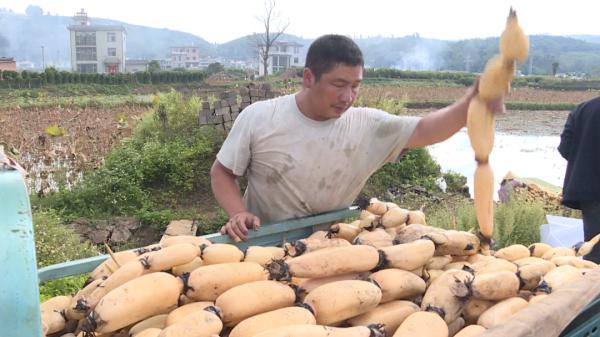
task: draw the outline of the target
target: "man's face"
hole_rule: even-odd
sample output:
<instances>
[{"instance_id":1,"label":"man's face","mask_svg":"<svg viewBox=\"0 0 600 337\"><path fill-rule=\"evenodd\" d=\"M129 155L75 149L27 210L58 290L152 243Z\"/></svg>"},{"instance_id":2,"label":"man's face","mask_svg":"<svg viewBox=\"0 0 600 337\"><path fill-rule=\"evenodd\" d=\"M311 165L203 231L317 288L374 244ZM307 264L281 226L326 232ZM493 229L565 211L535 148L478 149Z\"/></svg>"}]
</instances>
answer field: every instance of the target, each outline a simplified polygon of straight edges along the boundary
<instances>
[{"instance_id":1,"label":"man's face","mask_svg":"<svg viewBox=\"0 0 600 337\"><path fill-rule=\"evenodd\" d=\"M330 71L321 75L320 79L316 82L314 75L309 69L305 69L304 76L304 86L310 90L311 104L316 110L317 116L320 120L326 120L334 118L338 118L352 105L358 94L363 74L363 70L362 66L350 66L343 64L338 64Z\"/></svg>"}]
</instances>

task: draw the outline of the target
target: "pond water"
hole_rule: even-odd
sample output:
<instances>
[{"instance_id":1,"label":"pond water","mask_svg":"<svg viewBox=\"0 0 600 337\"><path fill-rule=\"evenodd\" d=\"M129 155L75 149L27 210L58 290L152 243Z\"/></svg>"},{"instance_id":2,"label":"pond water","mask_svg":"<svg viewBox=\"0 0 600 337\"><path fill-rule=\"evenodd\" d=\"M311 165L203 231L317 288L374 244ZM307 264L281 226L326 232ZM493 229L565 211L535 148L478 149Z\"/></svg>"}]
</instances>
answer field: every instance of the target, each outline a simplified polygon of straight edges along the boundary
<instances>
[{"instance_id":1,"label":"pond water","mask_svg":"<svg viewBox=\"0 0 600 337\"><path fill-rule=\"evenodd\" d=\"M496 131L494 148L489 160L494 172L497 191L500 182L507 172L512 171L517 177L536 178L557 186L562 187L563 180L567 162L562 158L557 149L560 140L560 136L525 136L505 134ZM428 147L430 154L440 165L443 172L452 171L459 173L467 177L467 182L472 196L473 194L473 176L476 166L473 150L472 150L465 127L463 129L444 142ZM497 201L497 192L494 197Z\"/></svg>"}]
</instances>

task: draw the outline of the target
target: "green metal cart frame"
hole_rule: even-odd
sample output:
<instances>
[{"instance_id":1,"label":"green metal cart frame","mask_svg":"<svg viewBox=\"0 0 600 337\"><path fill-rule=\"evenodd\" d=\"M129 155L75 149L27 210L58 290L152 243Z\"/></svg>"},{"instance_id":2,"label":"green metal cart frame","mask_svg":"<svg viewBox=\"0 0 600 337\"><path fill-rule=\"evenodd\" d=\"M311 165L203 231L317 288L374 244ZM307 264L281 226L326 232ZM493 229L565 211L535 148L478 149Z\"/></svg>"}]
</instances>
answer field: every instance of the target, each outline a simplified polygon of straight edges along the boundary
<instances>
[{"instance_id":1,"label":"green metal cart frame","mask_svg":"<svg viewBox=\"0 0 600 337\"><path fill-rule=\"evenodd\" d=\"M98 256L49 266L37 270L36 263L33 228L30 204L22 176L16 171L0 167L0 324L2 336L19 337L41 336L39 291L38 282L46 281L89 272L109 257L106 255ZM250 245L277 245L284 241L291 241L306 237L312 233L315 225L357 216L359 212L354 206L350 208L264 226L257 232L250 232L248 240L236 245L243 249ZM585 337L600 336L600 296L587 306L569 325L562 333L560 337ZM226 236L216 233L203 236L215 243L234 243Z\"/></svg>"}]
</instances>

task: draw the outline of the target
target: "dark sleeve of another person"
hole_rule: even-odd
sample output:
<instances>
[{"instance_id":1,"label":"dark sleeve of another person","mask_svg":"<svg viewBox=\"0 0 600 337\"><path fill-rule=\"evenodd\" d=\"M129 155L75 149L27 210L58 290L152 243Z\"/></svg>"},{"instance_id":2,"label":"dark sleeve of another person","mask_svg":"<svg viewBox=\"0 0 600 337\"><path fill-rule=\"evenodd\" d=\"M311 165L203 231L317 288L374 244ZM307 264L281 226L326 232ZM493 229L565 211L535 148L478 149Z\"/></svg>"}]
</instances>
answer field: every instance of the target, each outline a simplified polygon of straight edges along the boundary
<instances>
[{"instance_id":1,"label":"dark sleeve of another person","mask_svg":"<svg viewBox=\"0 0 600 337\"><path fill-rule=\"evenodd\" d=\"M560 143L558 147L559 152L564 159L569 160L569 155L573 142L573 138L575 126L575 116L578 112L581 107L581 104L577 109L573 111L569 114L562 133Z\"/></svg>"}]
</instances>

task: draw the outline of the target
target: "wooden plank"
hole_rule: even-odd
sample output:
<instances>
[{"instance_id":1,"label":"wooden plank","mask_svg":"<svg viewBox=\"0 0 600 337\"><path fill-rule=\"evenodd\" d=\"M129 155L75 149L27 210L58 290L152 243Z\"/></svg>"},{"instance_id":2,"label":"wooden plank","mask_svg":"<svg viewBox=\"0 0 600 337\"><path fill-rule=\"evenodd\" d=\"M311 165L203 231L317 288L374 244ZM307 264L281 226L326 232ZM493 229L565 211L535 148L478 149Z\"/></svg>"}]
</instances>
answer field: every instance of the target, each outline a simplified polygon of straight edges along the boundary
<instances>
[{"instance_id":1,"label":"wooden plank","mask_svg":"<svg viewBox=\"0 0 600 337\"><path fill-rule=\"evenodd\" d=\"M558 337L564 329L582 310L587 305L600 294L600 267L587 273L580 279L554 292L546 298L536 303L529 305L520 311L507 322L499 326L490 329L477 337L537 337L541 336L548 337Z\"/></svg>"},{"instance_id":2,"label":"wooden plank","mask_svg":"<svg viewBox=\"0 0 600 337\"><path fill-rule=\"evenodd\" d=\"M197 222L190 220L183 219L181 220L174 220L169 223L160 241L161 242L167 238L172 236L189 235L196 235L197 229Z\"/></svg>"}]
</instances>

